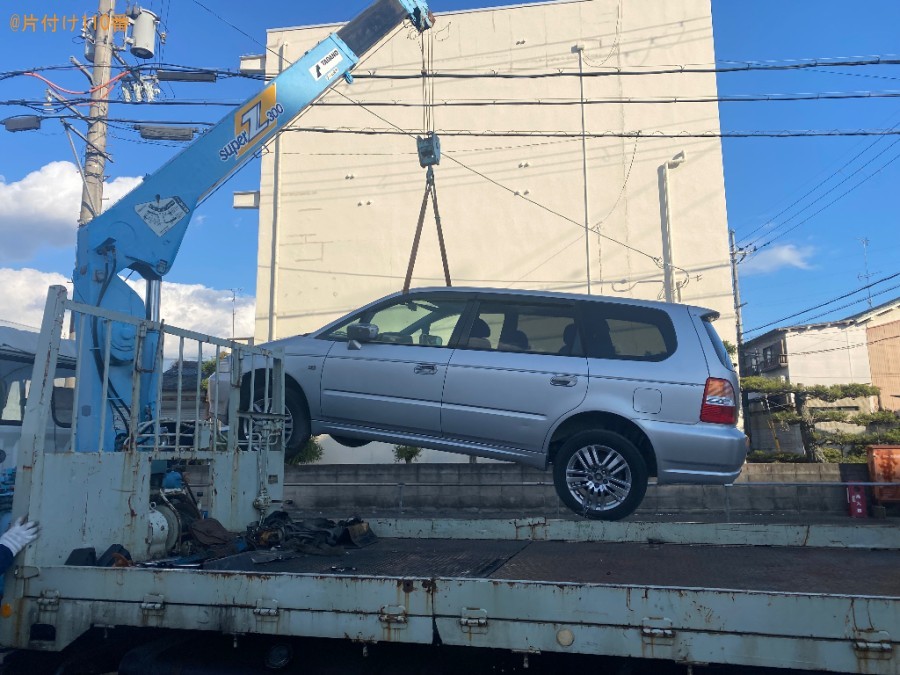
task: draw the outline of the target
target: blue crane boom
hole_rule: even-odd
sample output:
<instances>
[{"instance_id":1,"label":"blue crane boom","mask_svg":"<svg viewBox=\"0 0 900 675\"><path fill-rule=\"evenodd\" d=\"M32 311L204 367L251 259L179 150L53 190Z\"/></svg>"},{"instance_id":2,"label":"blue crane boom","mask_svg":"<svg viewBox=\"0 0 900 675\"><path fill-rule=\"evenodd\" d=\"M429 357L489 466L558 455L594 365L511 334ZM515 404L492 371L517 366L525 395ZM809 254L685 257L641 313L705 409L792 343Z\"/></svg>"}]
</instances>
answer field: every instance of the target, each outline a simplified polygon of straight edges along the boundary
<instances>
[{"instance_id":1,"label":"blue crane boom","mask_svg":"<svg viewBox=\"0 0 900 675\"><path fill-rule=\"evenodd\" d=\"M75 301L142 318L156 318L152 303L147 303L120 278L119 271L133 269L151 285L157 284L172 268L193 212L201 200L249 160L263 145L341 78L346 77L364 54L407 18L421 32L430 28L434 20L425 0L378 0L338 32L327 37L253 96L141 183L114 206L79 230L74 281ZM114 419L129 419L136 404L139 421L151 421L157 413L156 386L158 375L153 366L156 342L152 335L145 343L144 355L135 355L136 333L131 325L93 320L77 336L80 362L78 423L75 445L79 452L117 449ZM136 369L141 372L140 401L132 401L132 374ZM105 415L100 414L103 406L109 406Z\"/></svg>"}]
</instances>

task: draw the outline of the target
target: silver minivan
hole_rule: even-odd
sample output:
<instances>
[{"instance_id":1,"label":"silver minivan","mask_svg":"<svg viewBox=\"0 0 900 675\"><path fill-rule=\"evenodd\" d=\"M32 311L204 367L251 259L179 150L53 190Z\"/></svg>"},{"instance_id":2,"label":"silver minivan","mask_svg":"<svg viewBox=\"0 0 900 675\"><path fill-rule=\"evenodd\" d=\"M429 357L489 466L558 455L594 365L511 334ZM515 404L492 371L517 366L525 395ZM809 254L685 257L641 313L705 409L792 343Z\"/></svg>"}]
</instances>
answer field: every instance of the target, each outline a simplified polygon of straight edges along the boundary
<instances>
[{"instance_id":1,"label":"silver minivan","mask_svg":"<svg viewBox=\"0 0 900 675\"><path fill-rule=\"evenodd\" d=\"M739 476L746 452L746 436L736 428L739 395L738 379L724 346L712 325L718 313L694 306L571 294L472 288L425 288L382 298L312 333L267 344L285 350L288 456L298 453L311 435L327 434L350 447L377 440L552 468L556 490L565 505L587 518L614 520L630 515L642 501L650 476L660 483L727 484ZM254 408L266 407L265 377L255 377ZM250 404L249 377L244 377L245 403Z\"/></svg>"}]
</instances>

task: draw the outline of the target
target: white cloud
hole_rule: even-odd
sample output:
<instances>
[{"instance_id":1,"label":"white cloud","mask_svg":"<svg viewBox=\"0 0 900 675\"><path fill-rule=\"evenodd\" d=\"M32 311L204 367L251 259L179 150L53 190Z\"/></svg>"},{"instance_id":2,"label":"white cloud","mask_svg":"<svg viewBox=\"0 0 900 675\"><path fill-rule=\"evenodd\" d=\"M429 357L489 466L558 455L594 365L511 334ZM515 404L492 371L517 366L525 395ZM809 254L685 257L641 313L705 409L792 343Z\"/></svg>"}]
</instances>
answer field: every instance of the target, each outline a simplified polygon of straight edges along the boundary
<instances>
[{"instance_id":1,"label":"white cloud","mask_svg":"<svg viewBox=\"0 0 900 675\"><path fill-rule=\"evenodd\" d=\"M64 275L56 273L47 273L32 269L15 270L7 268L0 268L0 322L39 329L41 325L48 289L52 285L66 285L67 279Z\"/></svg>"},{"instance_id":2,"label":"white cloud","mask_svg":"<svg viewBox=\"0 0 900 675\"><path fill-rule=\"evenodd\" d=\"M786 268L792 268L804 270L811 269L810 259L814 254L814 248L810 246L800 247L791 244L768 247L753 255L741 265L740 271L747 275L758 274L768 274Z\"/></svg>"},{"instance_id":3,"label":"white cloud","mask_svg":"<svg viewBox=\"0 0 900 675\"><path fill-rule=\"evenodd\" d=\"M0 262L27 260L36 250L43 246L71 248L74 243L81 200L82 182L77 168L72 162L56 161L48 164L17 181L9 183L0 175L0 238L4 242L0 249ZM137 185L141 179L132 177L120 177L104 185L104 209L109 207Z\"/></svg>"},{"instance_id":4,"label":"white cloud","mask_svg":"<svg viewBox=\"0 0 900 675\"><path fill-rule=\"evenodd\" d=\"M167 324L223 338L231 338L232 322L232 295L230 290L213 289L200 285L169 283L164 281L162 287L161 316ZM14 270L0 267L0 323L34 327L40 327L49 285L67 285L67 278L61 274L41 272L33 269ZM238 295L235 304L235 332L238 337L253 336L255 305L255 298ZM143 298L143 281L129 281ZM172 340L175 349L177 354L177 341ZM167 353L170 347L167 343Z\"/></svg>"},{"instance_id":5,"label":"white cloud","mask_svg":"<svg viewBox=\"0 0 900 675\"><path fill-rule=\"evenodd\" d=\"M169 283L162 281L161 317L167 324L222 338L230 338L232 329L232 294L230 290L213 289L199 284L187 284ZM248 337L253 335L255 324L255 298L237 295L234 305L235 337ZM144 282L128 282L143 298L144 294Z\"/></svg>"}]
</instances>

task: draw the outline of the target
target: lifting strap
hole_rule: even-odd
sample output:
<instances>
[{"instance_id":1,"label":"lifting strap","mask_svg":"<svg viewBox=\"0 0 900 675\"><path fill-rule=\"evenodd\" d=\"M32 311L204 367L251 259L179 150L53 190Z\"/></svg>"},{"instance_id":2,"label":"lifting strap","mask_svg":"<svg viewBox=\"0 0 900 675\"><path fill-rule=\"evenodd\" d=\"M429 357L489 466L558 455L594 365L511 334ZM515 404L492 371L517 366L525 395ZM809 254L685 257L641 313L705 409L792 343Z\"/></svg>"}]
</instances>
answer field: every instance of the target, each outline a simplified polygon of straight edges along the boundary
<instances>
[{"instance_id":1,"label":"lifting strap","mask_svg":"<svg viewBox=\"0 0 900 675\"><path fill-rule=\"evenodd\" d=\"M426 176L426 185L408 267L402 293L408 293L416 260L429 197L431 196L435 217L436 226L446 284L447 288L452 286L446 249L443 235L434 176L433 167L428 165Z\"/></svg>"}]
</instances>

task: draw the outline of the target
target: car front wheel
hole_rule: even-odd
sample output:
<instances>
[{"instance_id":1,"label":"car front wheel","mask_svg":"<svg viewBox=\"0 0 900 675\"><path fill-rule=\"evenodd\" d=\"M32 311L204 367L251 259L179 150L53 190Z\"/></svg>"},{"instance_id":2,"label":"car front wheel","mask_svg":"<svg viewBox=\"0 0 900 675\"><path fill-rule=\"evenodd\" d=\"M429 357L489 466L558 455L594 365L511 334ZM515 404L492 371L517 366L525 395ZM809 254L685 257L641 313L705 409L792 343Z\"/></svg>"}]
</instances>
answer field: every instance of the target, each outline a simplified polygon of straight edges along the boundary
<instances>
[{"instance_id":1,"label":"car front wheel","mask_svg":"<svg viewBox=\"0 0 900 675\"><path fill-rule=\"evenodd\" d=\"M566 506L578 514L590 519L617 520L630 515L640 504L646 492L648 477L646 463L634 444L624 437L616 433L602 430L591 430L578 433L565 442L555 457L553 470L554 482L557 493Z\"/></svg>"},{"instance_id":2,"label":"car front wheel","mask_svg":"<svg viewBox=\"0 0 900 675\"><path fill-rule=\"evenodd\" d=\"M286 418L284 424L285 452L285 462L290 461L301 452L309 440L311 428L309 412L303 395L292 386L286 386L284 396ZM257 412L271 412L272 402L271 396L266 396L264 382L257 382L253 400L252 411Z\"/></svg>"}]
</instances>

